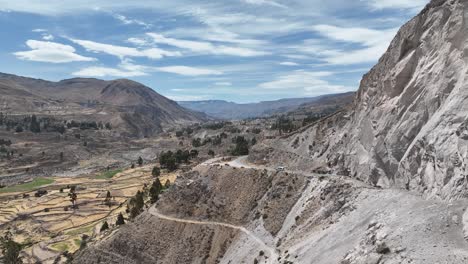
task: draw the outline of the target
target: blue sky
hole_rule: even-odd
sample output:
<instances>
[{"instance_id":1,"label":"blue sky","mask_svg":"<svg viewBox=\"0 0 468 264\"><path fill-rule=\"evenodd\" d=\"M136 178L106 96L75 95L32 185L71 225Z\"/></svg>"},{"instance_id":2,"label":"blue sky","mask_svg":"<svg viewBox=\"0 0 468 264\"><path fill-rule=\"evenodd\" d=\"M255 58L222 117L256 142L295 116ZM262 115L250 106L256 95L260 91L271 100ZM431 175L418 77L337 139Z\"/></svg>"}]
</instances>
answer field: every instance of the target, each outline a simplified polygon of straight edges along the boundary
<instances>
[{"instance_id":1,"label":"blue sky","mask_svg":"<svg viewBox=\"0 0 468 264\"><path fill-rule=\"evenodd\" d=\"M387 48L399 27L421 10L428 0L231 0L227 1L203 0L194 1L184 0L134 1L96 0L50 0L46 1L28 0L0 0L0 29L3 36L0 42L0 72L53 80L58 80L77 77L92 77L104 79L128 78L145 84L163 95L175 100L194 100L221 99L238 102L251 102L284 98L314 96L356 90L362 75L372 67Z\"/></svg>"}]
</instances>

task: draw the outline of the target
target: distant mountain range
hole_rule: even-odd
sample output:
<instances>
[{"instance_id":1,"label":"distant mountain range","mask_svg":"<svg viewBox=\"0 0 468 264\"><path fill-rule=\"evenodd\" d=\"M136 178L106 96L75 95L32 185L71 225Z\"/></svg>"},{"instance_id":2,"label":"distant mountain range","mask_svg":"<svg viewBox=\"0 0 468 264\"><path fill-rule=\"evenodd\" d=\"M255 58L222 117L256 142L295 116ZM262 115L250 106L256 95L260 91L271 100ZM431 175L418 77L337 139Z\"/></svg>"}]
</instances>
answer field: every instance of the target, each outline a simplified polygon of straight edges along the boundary
<instances>
[{"instance_id":1,"label":"distant mountain range","mask_svg":"<svg viewBox=\"0 0 468 264\"><path fill-rule=\"evenodd\" d=\"M192 123L201 122L208 120L206 115L188 110L180 106L175 102L159 94L152 89L134 81L123 79L110 81L88 78L76 78L54 82L0 73L0 112L11 115L23 115L34 114L52 117L65 120L108 122L121 131L133 136L150 136L160 132L165 128Z\"/></svg>"},{"instance_id":2,"label":"distant mountain range","mask_svg":"<svg viewBox=\"0 0 468 264\"><path fill-rule=\"evenodd\" d=\"M251 103L241 104L220 100L190 101L182 101L178 102L181 106L195 111L202 112L212 117L224 119L240 119L270 116L276 114L289 112L301 108L305 110L310 109L318 108L322 106L332 104L340 107L351 102L354 96L354 92L347 92L349 93L336 94L307 98L302 98L282 99L274 101L265 101L257 103Z\"/></svg>"}]
</instances>

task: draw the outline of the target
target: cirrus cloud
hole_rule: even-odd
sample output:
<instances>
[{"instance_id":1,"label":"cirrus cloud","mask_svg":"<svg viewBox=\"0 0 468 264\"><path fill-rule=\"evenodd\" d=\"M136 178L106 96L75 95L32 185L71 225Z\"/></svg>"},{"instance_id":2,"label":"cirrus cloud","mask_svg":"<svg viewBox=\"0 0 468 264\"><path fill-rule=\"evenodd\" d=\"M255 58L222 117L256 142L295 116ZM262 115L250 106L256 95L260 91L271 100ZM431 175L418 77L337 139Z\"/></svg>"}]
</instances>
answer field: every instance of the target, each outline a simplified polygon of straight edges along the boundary
<instances>
[{"instance_id":1,"label":"cirrus cloud","mask_svg":"<svg viewBox=\"0 0 468 264\"><path fill-rule=\"evenodd\" d=\"M325 77L333 76L334 72L319 71L321 72L310 72L299 70L291 73L280 76L276 79L272 81L259 84L258 87L263 89L272 90L291 90L302 91L306 94L311 95L318 95L326 93L337 93L351 90L350 88L342 85L333 84L328 81L323 79Z\"/></svg>"},{"instance_id":2,"label":"cirrus cloud","mask_svg":"<svg viewBox=\"0 0 468 264\"><path fill-rule=\"evenodd\" d=\"M116 77L121 77L125 78L141 76L147 75L146 73L138 71L127 71L119 69L106 67L98 67L92 66L94 67L88 67L72 73L72 75L76 76L89 77L105 77L109 76Z\"/></svg>"},{"instance_id":3,"label":"cirrus cloud","mask_svg":"<svg viewBox=\"0 0 468 264\"><path fill-rule=\"evenodd\" d=\"M75 53L75 48L71 46L59 43L54 42L33 40L27 40L26 45L32 50L26 51L21 51L13 53L18 59L25 60L40 62L59 63L65 63L82 61L96 61L96 59L91 57L86 57Z\"/></svg>"},{"instance_id":4,"label":"cirrus cloud","mask_svg":"<svg viewBox=\"0 0 468 264\"><path fill-rule=\"evenodd\" d=\"M105 53L111 55L116 56L122 59L126 57L146 57L152 59L160 59L164 57L168 57L181 56L182 54L177 51L168 51L157 48L140 49L129 47L106 44L88 40L71 39L69 40L83 47L88 51L96 53Z\"/></svg>"},{"instance_id":5,"label":"cirrus cloud","mask_svg":"<svg viewBox=\"0 0 468 264\"><path fill-rule=\"evenodd\" d=\"M259 51L248 48L236 46L215 45L210 42L200 41L187 40L171 38L166 37L160 34L154 33L147 33L148 36L152 38L155 43L168 45L183 49L189 50L196 53L210 54L217 55L224 55L244 57L252 57L268 55L270 53L263 51Z\"/></svg>"}]
</instances>

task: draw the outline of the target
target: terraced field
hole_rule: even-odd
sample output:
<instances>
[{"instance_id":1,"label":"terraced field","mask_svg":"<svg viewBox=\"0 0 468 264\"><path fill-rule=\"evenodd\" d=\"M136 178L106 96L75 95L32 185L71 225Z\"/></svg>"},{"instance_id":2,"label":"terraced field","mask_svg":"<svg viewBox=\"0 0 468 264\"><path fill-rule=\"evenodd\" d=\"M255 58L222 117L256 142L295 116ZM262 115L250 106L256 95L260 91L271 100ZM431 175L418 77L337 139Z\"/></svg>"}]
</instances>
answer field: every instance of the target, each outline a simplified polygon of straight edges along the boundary
<instances>
[{"instance_id":1,"label":"terraced field","mask_svg":"<svg viewBox=\"0 0 468 264\"><path fill-rule=\"evenodd\" d=\"M9 229L13 232L17 241L29 245L24 251L24 263L35 263L39 261L43 263L53 263L64 251L73 252L79 249L83 235L94 236L98 235L102 222L107 221L111 227L115 225L116 217L121 211L126 219L125 209L127 200L135 195L137 191L145 188L145 184L150 184L153 179L151 175L153 164L133 169L111 171L95 175L87 175L70 178L52 178L38 182L32 182L26 185L13 187L0 193L0 232ZM76 192L78 196L76 209L72 209L72 204L68 195L71 186L76 186ZM175 181L176 173L164 174L159 178L164 184L168 179L171 183ZM112 196L111 206L104 203L108 190ZM34 197L38 189L48 191L41 197Z\"/></svg>"}]
</instances>

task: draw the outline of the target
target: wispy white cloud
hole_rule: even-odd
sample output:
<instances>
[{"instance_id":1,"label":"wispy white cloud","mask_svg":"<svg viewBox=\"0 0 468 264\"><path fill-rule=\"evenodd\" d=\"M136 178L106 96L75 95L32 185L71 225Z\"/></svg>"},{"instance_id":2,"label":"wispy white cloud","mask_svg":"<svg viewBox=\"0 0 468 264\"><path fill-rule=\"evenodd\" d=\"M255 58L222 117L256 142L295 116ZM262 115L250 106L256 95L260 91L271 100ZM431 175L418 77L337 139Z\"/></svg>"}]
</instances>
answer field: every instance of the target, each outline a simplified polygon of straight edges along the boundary
<instances>
[{"instance_id":1,"label":"wispy white cloud","mask_svg":"<svg viewBox=\"0 0 468 264\"><path fill-rule=\"evenodd\" d=\"M49 41L54 40L54 36L50 34L43 34L42 37L43 40Z\"/></svg>"},{"instance_id":2,"label":"wispy white cloud","mask_svg":"<svg viewBox=\"0 0 468 264\"><path fill-rule=\"evenodd\" d=\"M394 9L409 9L418 10L423 8L429 1L430 0L360 0L366 2L374 9L379 9L377 10L389 8Z\"/></svg>"},{"instance_id":3,"label":"wispy white cloud","mask_svg":"<svg viewBox=\"0 0 468 264\"><path fill-rule=\"evenodd\" d=\"M333 41L341 43L357 44L361 46L353 48L347 47L346 49L332 48L326 47L317 40L309 40L304 42L304 45L296 47L299 51L313 55L314 55L331 64L341 65L345 65L375 62L386 50L398 30L397 28L392 28L383 30L379 30L356 27L341 27L329 25L317 25L312 28L325 37Z\"/></svg>"},{"instance_id":4,"label":"wispy white cloud","mask_svg":"<svg viewBox=\"0 0 468 264\"><path fill-rule=\"evenodd\" d=\"M272 81L259 84L258 87L263 89L276 90L290 90L301 91L305 94L312 95L316 95L326 93L334 93L346 91L350 89L349 87L338 85L333 84L322 78L332 76L334 72L309 72L300 70L287 74L280 76L276 79Z\"/></svg>"},{"instance_id":5,"label":"wispy white cloud","mask_svg":"<svg viewBox=\"0 0 468 264\"><path fill-rule=\"evenodd\" d=\"M138 38L132 37L133 38L128 38L127 41L129 43L131 43L137 46L148 46L149 44L147 40L142 38Z\"/></svg>"},{"instance_id":6,"label":"wispy white cloud","mask_svg":"<svg viewBox=\"0 0 468 264\"><path fill-rule=\"evenodd\" d=\"M138 49L130 47L120 46L95 42L94 41L74 39L69 39L73 42L80 45L90 52L100 53L104 53L122 58L129 57L146 57L152 59L160 59L164 57L179 56L183 55L177 51L168 51L157 48L143 49Z\"/></svg>"},{"instance_id":7,"label":"wispy white cloud","mask_svg":"<svg viewBox=\"0 0 468 264\"><path fill-rule=\"evenodd\" d=\"M284 62L280 62L279 64L283 66L299 66L299 64L294 62L286 61Z\"/></svg>"},{"instance_id":8,"label":"wispy white cloud","mask_svg":"<svg viewBox=\"0 0 468 264\"><path fill-rule=\"evenodd\" d=\"M282 8L286 8L288 7L275 1L269 0L241 0L244 2L249 4L260 5L268 5Z\"/></svg>"},{"instance_id":9,"label":"wispy white cloud","mask_svg":"<svg viewBox=\"0 0 468 264\"><path fill-rule=\"evenodd\" d=\"M72 75L76 76L87 77L109 77L107 76L116 77L120 77L125 78L141 76L147 75L146 73L139 71L126 71L121 69L106 67L101 67L91 66L93 67L88 67L72 73Z\"/></svg>"},{"instance_id":10,"label":"wispy white cloud","mask_svg":"<svg viewBox=\"0 0 468 264\"><path fill-rule=\"evenodd\" d=\"M193 52L198 53L218 55L224 55L246 57L252 57L268 55L268 52L260 51L255 50L247 48L230 46L222 45L215 45L209 42L199 41L186 40L171 38L166 37L160 34L154 33L147 33L147 35L151 37L155 43L168 45L183 49L189 50Z\"/></svg>"},{"instance_id":11,"label":"wispy white cloud","mask_svg":"<svg viewBox=\"0 0 468 264\"><path fill-rule=\"evenodd\" d=\"M232 86L232 83L230 82L216 82L215 85L218 86Z\"/></svg>"},{"instance_id":12,"label":"wispy white cloud","mask_svg":"<svg viewBox=\"0 0 468 264\"><path fill-rule=\"evenodd\" d=\"M113 13L112 12L112 16L116 19L120 21L124 24L126 25L130 25L134 24L137 25L142 26L147 29L152 27L152 25L141 20L129 18L121 14Z\"/></svg>"},{"instance_id":13,"label":"wispy white cloud","mask_svg":"<svg viewBox=\"0 0 468 264\"><path fill-rule=\"evenodd\" d=\"M94 58L82 56L75 53L76 50L72 46L66 45L60 43L44 41L32 40L27 40L26 45L32 50L26 51L21 51L13 53L18 59L25 60L41 62L58 63L64 63L82 61L96 61L96 59Z\"/></svg>"},{"instance_id":14,"label":"wispy white cloud","mask_svg":"<svg viewBox=\"0 0 468 264\"><path fill-rule=\"evenodd\" d=\"M217 70L201 68L185 66L168 66L166 67L155 67L154 69L158 71L177 74L181 75L190 76L194 76L213 75L221 75L224 73L222 72Z\"/></svg>"},{"instance_id":15,"label":"wispy white cloud","mask_svg":"<svg viewBox=\"0 0 468 264\"><path fill-rule=\"evenodd\" d=\"M211 95L167 95L168 98L175 101L195 101L206 100L212 97Z\"/></svg>"},{"instance_id":16,"label":"wispy white cloud","mask_svg":"<svg viewBox=\"0 0 468 264\"><path fill-rule=\"evenodd\" d=\"M317 25L312 28L322 35L326 37L334 40L346 42L357 43L362 44L366 46L370 46L377 45L383 42L389 43L394 36L398 30L398 28L394 28L382 30L378 30L366 28L354 27L341 27L330 25Z\"/></svg>"},{"instance_id":17,"label":"wispy white cloud","mask_svg":"<svg viewBox=\"0 0 468 264\"><path fill-rule=\"evenodd\" d=\"M180 66L170 66L158 67L135 64L132 60L128 59L123 59L121 63L115 68L109 67L99 67L95 66L87 67L76 72L72 75L94 77L105 77L109 76L120 77L134 77L148 75L155 72L162 72L176 74L186 76L194 77L201 76L218 75L222 75L224 73L222 71L204 68L202 67Z\"/></svg>"}]
</instances>

